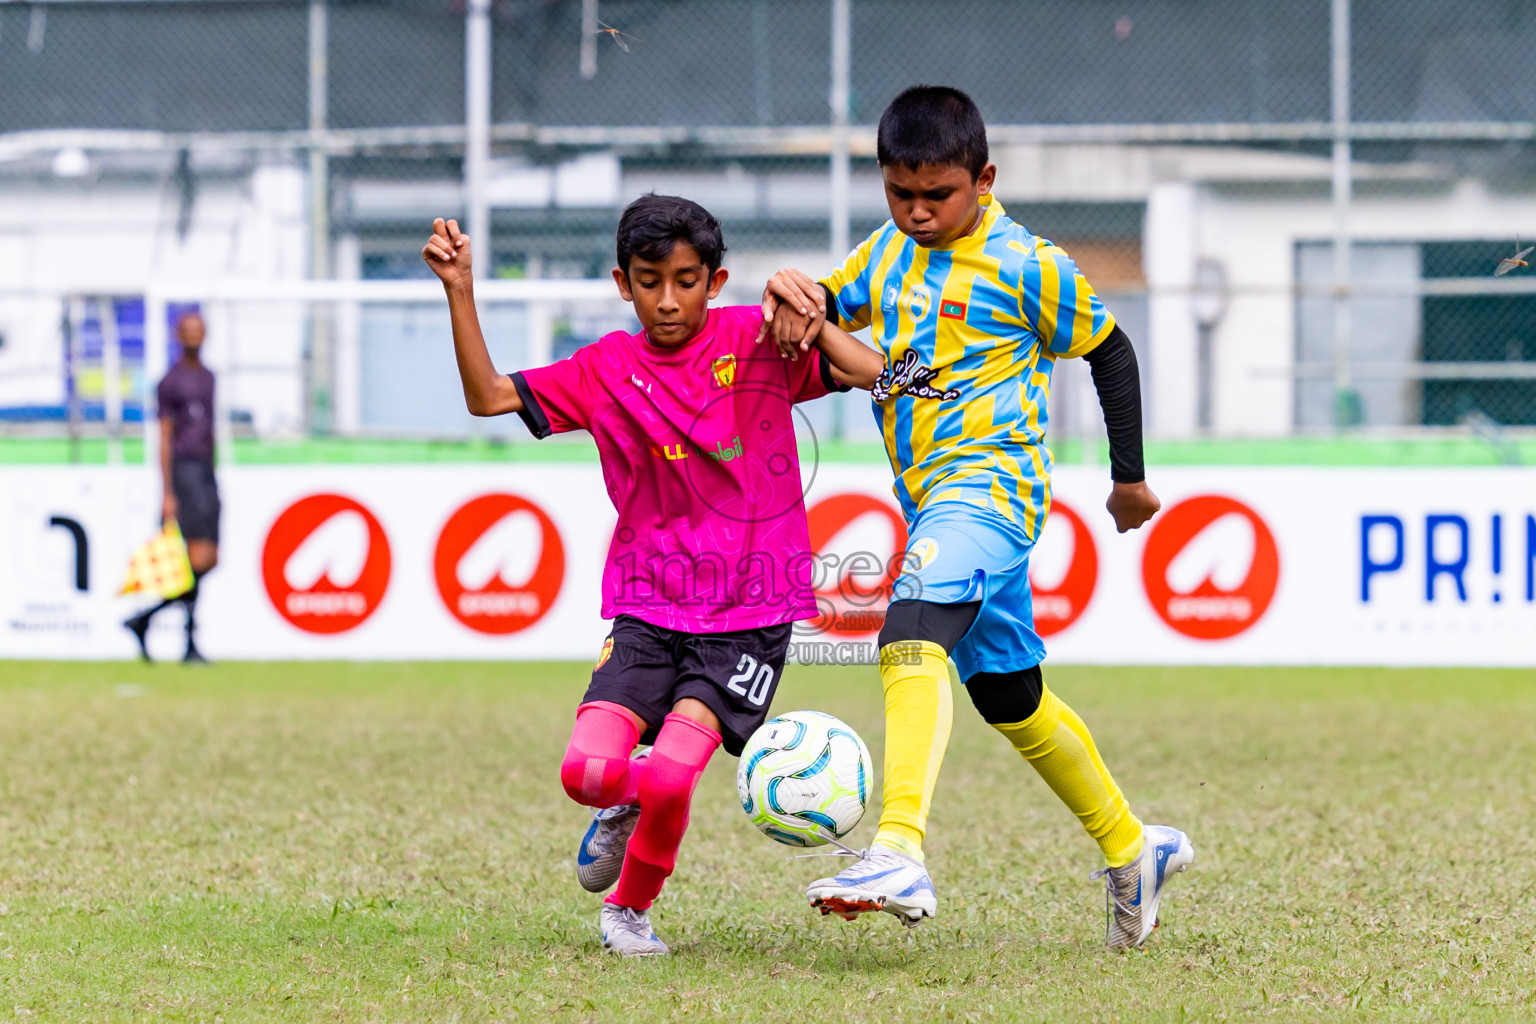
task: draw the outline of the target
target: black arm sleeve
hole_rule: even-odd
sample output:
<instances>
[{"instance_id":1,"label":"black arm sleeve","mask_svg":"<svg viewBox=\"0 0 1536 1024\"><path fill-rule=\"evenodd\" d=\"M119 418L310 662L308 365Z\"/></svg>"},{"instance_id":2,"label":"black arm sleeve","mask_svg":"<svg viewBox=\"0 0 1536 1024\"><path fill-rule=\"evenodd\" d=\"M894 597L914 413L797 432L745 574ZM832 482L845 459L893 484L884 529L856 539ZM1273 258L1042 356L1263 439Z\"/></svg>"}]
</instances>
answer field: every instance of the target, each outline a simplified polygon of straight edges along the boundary
<instances>
[{"instance_id":1,"label":"black arm sleeve","mask_svg":"<svg viewBox=\"0 0 1536 1024\"><path fill-rule=\"evenodd\" d=\"M1137 483L1145 480L1142 435L1142 416L1138 367L1133 347L1121 328L1116 325L1110 335L1086 356L1104 415L1109 441L1112 480L1118 483Z\"/></svg>"},{"instance_id":2,"label":"black arm sleeve","mask_svg":"<svg viewBox=\"0 0 1536 1024\"><path fill-rule=\"evenodd\" d=\"M819 283L826 301L827 311L827 316L834 325L841 327L841 321L835 297L830 287L823 283Z\"/></svg>"},{"instance_id":3,"label":"black arm sleeve","mask_svg":"<svg viewBox=\"0 0 1536 1024\"><path fill-rule=\"evenodd\" d=\"M829 393L841 393L851 391L853 386L837 382L833 374L833 368L831 360L822 351L819 355L819 376L823 385Z\"/></svg>"},{"instance_id":4,"label":"black arm sleeve","mask_svg":"<svg viewBox=\"0 0 1536 1024\"><path fill-rule=\"evenodd\" d=\"M523 408L519 411L519 415L532 435L538 439L548 438L553 433L547 417L534 393L520 372L515 372L509 375L522 402Z\"/></svg>"}]
</instances>

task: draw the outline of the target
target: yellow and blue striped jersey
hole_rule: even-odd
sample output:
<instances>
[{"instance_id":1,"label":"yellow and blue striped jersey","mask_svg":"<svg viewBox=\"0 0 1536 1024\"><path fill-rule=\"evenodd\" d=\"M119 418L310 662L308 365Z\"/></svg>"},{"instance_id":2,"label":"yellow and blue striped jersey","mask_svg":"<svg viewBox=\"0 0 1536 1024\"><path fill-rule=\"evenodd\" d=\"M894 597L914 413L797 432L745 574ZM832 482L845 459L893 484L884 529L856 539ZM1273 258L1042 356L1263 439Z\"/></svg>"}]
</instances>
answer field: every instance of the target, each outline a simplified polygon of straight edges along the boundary
<instances>
[{"instance_id":1,"label":"yellow and blue striped jersey","mask_svg":"<svg viewBox=\"0 0 1536 1024\"><path fill-rule=\"evenodd\" d=\"M1051 372L1057 358L1085 356L1111 333L1115 321L1065 251L1010 219L998 201L983 195L984 219L975 231L944 249L923 249L888 221L855 249L840 268L822 281L833 296L837 321L849 331L871 326L873 338L887 357L887 370L875 390L874 411L895 476L894 492L910 522L920 509L937 502L961 501L998 510L1036 539L1049 509L1051 456L1044 443Z\"/></svg>"}]
</instances>

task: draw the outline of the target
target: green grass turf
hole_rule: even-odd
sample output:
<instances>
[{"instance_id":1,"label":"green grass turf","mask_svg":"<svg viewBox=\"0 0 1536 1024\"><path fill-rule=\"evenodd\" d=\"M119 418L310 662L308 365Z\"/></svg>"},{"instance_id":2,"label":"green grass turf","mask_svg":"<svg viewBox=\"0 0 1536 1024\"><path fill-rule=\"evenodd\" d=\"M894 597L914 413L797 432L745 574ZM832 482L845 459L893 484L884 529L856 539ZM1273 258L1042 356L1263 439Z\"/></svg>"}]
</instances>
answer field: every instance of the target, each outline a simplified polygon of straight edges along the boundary
<instances>
[{"instance_id":1,"label":"green grass turf","mask_svg":"<svg viewBox=\"0 0 1536 1024\"><path fill-rule=\"evenodd\" d=\"M1117 956L1100 948L1102 889L1087 879L1097 852L1042 783L958 697L955 733L932 815L929 858L941 898L939 919L909 933L883 914L851 924L813 916L801 896L806 881L837 866L835 859L794 860L750 828L734 800L734 761L720 757L702 779L680 865L652 917L676 954L666 961L624 962L601 952L594 926L598 904L572 878L574 847L588 817L560 791L556 769L587 668L579 665L224 665L209 667L0 663L0 1013L27 1020L369 1021L554 1020L900 1021L1278 1019L1515 1020L1536 1016L1536 952L1530 927L1536 883L1531 726L1536 700L1529 672L1052 668L1048 680L1092 724L1104 752L1143 817L1185 827L1200 850L1197 865L1174 882L1162 926L1145 951ZM879 689L871 668L789 669L776 707L819 707L844 716L880 751ZM872 835L875 808L856 837Z\"/></svg>"},{"instance_id":2,"label":"green grass turf","mask_svg":"<svg viewBox=\"0 0 1536 1024\"><path fill-rule=\"evenodd\" d=\"M1512 434L1495 445L1477 437L1452 433L1436 436L1391 439L1356 436L1255 439L1221 438L1146 441L1146 459L1150 466L1206 465L1395 466L1399 467L1536 465L1536 437L1524 432ZM526 438L457 440L315 438L304 440L236 439L233 460L239 464L262 465L505 462L597 462L596 450L585 437L539 442ZM106 464L109 448L102 438L84 438L74 444L64 438L0 437L0 465ZM884 449L878 442L821 440L818 455L823 462L886 464ZM1107 441L1086 446L1078 438L1053 439L1049 445L1059 463L1108 465ZM143 464L142 442L131 438L123 443L123 461L131 466Z\"/></svg>"}]
</instances>

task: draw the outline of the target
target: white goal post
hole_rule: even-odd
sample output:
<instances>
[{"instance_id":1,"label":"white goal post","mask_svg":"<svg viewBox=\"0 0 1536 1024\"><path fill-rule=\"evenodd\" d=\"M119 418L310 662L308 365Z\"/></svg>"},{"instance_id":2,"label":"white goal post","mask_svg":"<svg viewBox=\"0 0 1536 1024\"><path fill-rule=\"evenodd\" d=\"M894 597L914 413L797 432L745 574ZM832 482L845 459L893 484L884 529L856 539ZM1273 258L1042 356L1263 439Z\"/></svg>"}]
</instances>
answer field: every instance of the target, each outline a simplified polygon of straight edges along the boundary
<instances>
[{"instance_id":1,"label":"white goal post","mask_svg":"<svg viewBox=\"0 0 1536 1024\"><path fill-rule=\"evenodd\" d=\"M309 308L322 304L415 303L444 303L442 285L436 280L243 281L227 279L207 282L154 282L144 289L145 319L143 393L144 409L154 408L153 388L168 370L169 333L168 310L172 303L229 304L300 303ZM474 283L478 305L515 304L528 308L526 365L541 365L550 361L553 353L552 321L556 307L562 303L617 305L621 302L611 281L602 279L569 279L489 280ZM159 428L157 419L146 415L144 458L150 467L158 464ZM217 418L222 429L228 430L228 415Z\"/></svg>"}]
</instances>

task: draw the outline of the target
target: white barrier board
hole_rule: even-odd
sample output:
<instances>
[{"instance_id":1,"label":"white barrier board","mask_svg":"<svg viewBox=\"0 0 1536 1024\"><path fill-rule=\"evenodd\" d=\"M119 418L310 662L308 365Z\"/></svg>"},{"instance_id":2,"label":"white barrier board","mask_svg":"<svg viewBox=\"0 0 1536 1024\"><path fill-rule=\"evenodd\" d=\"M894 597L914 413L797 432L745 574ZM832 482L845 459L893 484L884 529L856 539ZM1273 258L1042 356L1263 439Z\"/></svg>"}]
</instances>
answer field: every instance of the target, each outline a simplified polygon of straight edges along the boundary
<instances>
[{"instance_id":1,"label":"white barrier board","mask_svg":"<svg viewBox=\"0 0 1536 1024\"><path fill-rule=\"evenodd\" d=\"M1053 660L1060 663L1490 665L1536 666L1536 477L1519 469L1186 468L1155 470L1150 481L1164 506L1150 527L1120 536L1102 506L1109 490L1105 470L1064 467L1055 476L1055 505L1032 562L1037 623ZM608 628L599 616L601 567L615 518L597 465L235 467L219 473L224 509L220 565L204 582L199 607L199 645L214 659L594 659ZM159 483L141 468L0 467L0 656L11 658L128 658L136 649L120 621L146 602L117 596L131 548L153 532ZM822 465L808 489L812 542L820 560L818 590L829 615L800 629L801 658L847 659L852 648L869 652L882 605L881 572L899 558L905 535L883 466ZM160 615L150 641L157 657L179 655L180 613Z\"/></svg>"}]
</instances>

